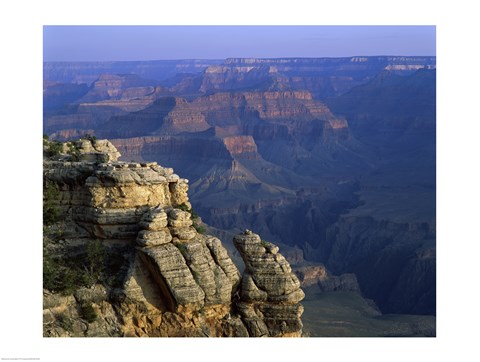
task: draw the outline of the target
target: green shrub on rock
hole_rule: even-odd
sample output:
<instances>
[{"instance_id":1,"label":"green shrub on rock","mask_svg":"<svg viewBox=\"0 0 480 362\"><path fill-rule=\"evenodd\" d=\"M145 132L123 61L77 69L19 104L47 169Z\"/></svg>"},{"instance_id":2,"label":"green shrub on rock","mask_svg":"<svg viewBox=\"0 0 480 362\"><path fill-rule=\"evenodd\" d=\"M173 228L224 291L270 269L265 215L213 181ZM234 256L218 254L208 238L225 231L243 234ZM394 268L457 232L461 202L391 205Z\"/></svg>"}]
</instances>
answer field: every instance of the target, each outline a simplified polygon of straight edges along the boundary
<instances>
[{"instance_id":1,"label":"green shrub on rock","mask_svg":"<svg viewBox=\"0 0 480 362\"><path fill-rule=\"evenodd\" d=\"M204 226L196 224L193 225L196 230L199 234L204 234L206 232L206 228Z\"/></svg>"},{"instance_id":2,"label":"green shrub on rock","mask_svg":"<svg viewBox=\"0 0 480 362\"><path fill-rule=\"evenodd\" d=\"M62 313L55 315L55 317L56 321L60 327L66 331L72 332L73 330L73 323L71 319L69 317Z\"/></svg>"},{"instance_id":3,"label":"green shrub on rock","mask_svg":"<svg viewBox=\"0 0 480 362\"><path fill-rule=\"evenodd\" d=\"M50 181L45 181L43 191L43 225L51 225L55 223L60 220L61 212L58 203L60 197L60 193L58 185Z\"/></svg>"},{"instance_id":4,"label":"green shrub on rock","mask_svg":"<svg viewBox=\"0 0 480 362\"><path fill-rule=\"evenodd\" d=\"M100 240L96 239L88 244L86 248L87 253L86 258L87 275L85 280L87 285L92 285L99 281L101 275L105 269L106 260L107 252L103 244Z\"/></svg>"},{"instance_id":5,"label":"green shrub on rock","mask_svg":"<svg viewBox=\"0 0 480 362\"><path fill-rule=\"evenodd\" d=\"M84 139L91 141L93 143L97 140L96 136L91 135L87 133L88 134L83 134L85 135L81 138Z\"/></svg>"},{"instance_id":6,"label":"green shrub on rock","mask_svg":"<svg viewBox=\"0 0 480 362\"><path fill-rule=\"evenodd\" d=\"M47 157L53 157L59 155L63 150L63 144L57 141L47 141L46 144L46 148L45 152Z\"/></svg>"},{"instance_id":7,"label":"green shrub on rock","mask_svg":"<svg viewBox=\"0 0 480 362\"><path fill-rule=\"evenodd\" d=\"M44 247L43 264L43 288L55 292L59 292L64 295L68 295L73 293L78 288L77 284L77 273L72 269L64 265L61 260L58 259L51 256L49 252Z\"/></svg>"},{"instance_id":8,"label":"green shrub on rock","mask_svg":"<svg viewBox=\"0 0 480 362\"><path fill-rule=\"evenodd\" d=\"M69 154L71 158L71 161L76 162L80 161L80 158L81 154L80 150L76 145L74 142L69 142L67 145L68 149L67 154Z\"/></svg>"},{"instance_id":9,"label":"green shrub on rock","mask_svg":"<svg viewBox=\"0 0 480 362\"><path fill-rule=\"evenodd\" d=\"M85 303L80 306L80 314L81 318L90 323L94 322L97 318L98 316L96 312L91 303Z\"/></svg>"}]
</instances>

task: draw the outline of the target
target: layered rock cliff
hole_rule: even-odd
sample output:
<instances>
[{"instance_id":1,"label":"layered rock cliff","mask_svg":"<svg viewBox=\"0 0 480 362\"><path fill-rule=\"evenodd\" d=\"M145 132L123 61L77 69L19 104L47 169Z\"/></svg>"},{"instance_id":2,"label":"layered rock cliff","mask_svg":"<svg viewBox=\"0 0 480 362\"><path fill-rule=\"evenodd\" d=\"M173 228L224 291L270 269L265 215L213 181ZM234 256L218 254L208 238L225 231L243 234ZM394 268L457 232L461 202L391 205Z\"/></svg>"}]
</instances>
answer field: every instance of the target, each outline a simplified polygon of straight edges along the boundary
<instances>
[{"instance_id":1,"label":"layered rock cliff","mask_svg":"<svg viewBox=\"0 0 480 362\"><path fill-rule=\"evenodd\" d=\"M279 252L278 246L261 240L258 235L247 230L242 234L234 237L234 244L239 251L246 266L246 270L243 275L240 296L240 301L237 305L240 313L251 335L256 336L281 336L300 337L303 325L300 318L303 312L303 307L298 303L306 296L300 288L300 282L291 269L289 264Z\"/></svg>"},{"instance_id":2,"label":"layered rock cliff","mask_svg":"<svg viewBox=\"0 0 480 362\"><path fill-rule=\"evenodd\" d=\"M105 73L116 74L136 74L146 79L163 80L173 77L177 74L202 72L208 66L222 63L222 60L201 60L194 59L190 60L167 60L145 61L81 62L44 62L43 67L43 71L44 79L54 81L65 83L85 83L90 84L99 78L100 75Z\"/></svg>"},{"instance_id":3,"label":"layered rock cliff","mask_svg":"<svg viewBox=\"0 0 480 362\"><path fill-rule=\"evenodd\" d=\"M144 78L157 80L179 91L202 91L242 89L255 87L262 89L274 88L305 89L310 90L321 98L344 92L353 87L366 81L383 69L388 69L405 75L422 67L435 68L436 57L374 56L361 57L327 58L278 58L274 59L250 58L231 58L223 60L168 60L146 61L88 62L45 62L43 74L45 80L67 83L92 83L102 74L136 74Z\"/></svg>"},{"instance_id":4,"label":"layered rock cliff","mask_svg":"<svg viewBox=\"0 0 480 362\"><path fill-rule=\"evenodd\" d=\"M80 141L64 144L45 141L44 180L45 187L44 206L47 213L44 242L44 336L302 336L301 316L303 309L299 303L304 296L298 280L275 245L262 243L259 236L250 232L237 236L235 240L246 265L246 271L242 277L218 238L204 234L205 228L198 216L192 211L188 198L188 181L156 163L118 162L119 153L111 143L105 140L84 139Z\"/></svg>"},{"instance_id":5,"label":"layered rock cliff","mask_svg":"<svg viewBox=\"0 0 480 362\"><path fill-rule=\"evenodd\" d=\"M179 82L173 89L178 92L189 92L198 91L204 93L232 90L246 89L283 91L288 90L309 90L318 100L344 93L353 87L367 82L384 69L403 75L407 75L419 69L426 68L435 68L436 57L399 57L356 57L334 58L279 58L275 59L243 58L227 58L222 65L212 65L206 68L202 74L191 76L191 82Z\"/></svg>"},{"instance_id":6,"label":"layered rock cliff","mask_svg":"<svg viewBox=\"0 0 480 362\"><path fill-rule=\"evenodd\" d=\"M133 74L116 75L112 74L103 74L89 87L84 84L60 84L49 82L44 82L44 108L45 130L48 134L56 131L55 137L61 139L71 139L86 133L94 133L97 128L107 121L113 116L141 110L153 104L155 100L163 96L168 96L169 92L164 88L157 85L155 81L145 79Z\"/></svg>"},{"instance_id":7,"label":"layered rock cliff","mask_svg":"<svg viewBox=\"0 0 480 362\"><path fill-rule=\"evenodd\" d=\"M94 88L81 99L76 102L66 114L54 114L46 116L46 128L48 132L64 132L74 129L93 129L96 136L112 138L127 138L151 135L176 135L184 133L196 133L204 131L211 127L216 127L224 136L249 135L260 140L271 140L273 137L301 143L303 138L315 143L334 142L338 140L347 140L350 135L347 122L343 119L335 116L324 103L313 99L308 91L225 92L199 97L191 101L178 97L169 97L161 87L144 86L140 87L128 87L130 79L117 76L104 76L94 83Z\"/></svg>"}]
</instances>

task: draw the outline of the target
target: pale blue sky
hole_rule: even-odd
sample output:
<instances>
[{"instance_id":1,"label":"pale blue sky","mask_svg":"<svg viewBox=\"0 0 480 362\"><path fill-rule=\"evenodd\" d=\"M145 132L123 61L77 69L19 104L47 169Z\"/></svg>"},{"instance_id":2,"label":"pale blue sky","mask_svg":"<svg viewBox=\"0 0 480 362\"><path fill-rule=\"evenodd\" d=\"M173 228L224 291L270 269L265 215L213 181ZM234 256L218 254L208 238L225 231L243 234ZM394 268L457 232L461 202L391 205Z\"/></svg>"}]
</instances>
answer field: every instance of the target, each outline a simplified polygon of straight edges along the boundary
<instances>
[{"instance_id":1,"label":"pale blue sky","mask_svg":"<svg viewBox=\"0 0 480 362\"><path fill-rule=\"evenodd\" d=\"M288 57L335 57L365 55L412 55L431 56L436 54L436 30L434 26L44 26L44 61L86 61L135 60L186 59L222 59L230 57L261 57L265 58Z\"/></svg>"}]
</instances>

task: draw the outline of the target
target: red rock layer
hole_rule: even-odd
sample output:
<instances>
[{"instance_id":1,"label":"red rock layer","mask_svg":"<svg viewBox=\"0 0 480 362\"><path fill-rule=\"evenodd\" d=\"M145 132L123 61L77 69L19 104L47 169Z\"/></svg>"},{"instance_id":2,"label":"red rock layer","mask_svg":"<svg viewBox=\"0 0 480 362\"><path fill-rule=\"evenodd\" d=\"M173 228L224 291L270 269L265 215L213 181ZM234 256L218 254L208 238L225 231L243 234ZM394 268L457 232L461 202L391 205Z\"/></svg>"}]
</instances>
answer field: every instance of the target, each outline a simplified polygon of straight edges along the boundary
<instances>
[{"instance_id":1,"label":"red rock layer","mask_svg":"<svg viewBox=\"0 0 480 362\"><path fill-rule=\"evenodd\" d=\"M233 157L243 157L253 159L258 159L259 157L257 150L257 146L252 136L230 136L224 138L223 141L227 149Z\"/></svg>"}]
</instances>

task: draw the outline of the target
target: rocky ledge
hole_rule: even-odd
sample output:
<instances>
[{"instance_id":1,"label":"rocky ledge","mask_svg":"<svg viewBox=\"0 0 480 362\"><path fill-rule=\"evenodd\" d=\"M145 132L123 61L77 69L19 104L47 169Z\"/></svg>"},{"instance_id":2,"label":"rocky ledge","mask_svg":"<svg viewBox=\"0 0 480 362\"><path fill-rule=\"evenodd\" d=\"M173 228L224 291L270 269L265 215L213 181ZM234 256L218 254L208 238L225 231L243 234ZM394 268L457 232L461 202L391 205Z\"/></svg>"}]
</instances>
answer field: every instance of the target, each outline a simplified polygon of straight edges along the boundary
<instances>
[{"instance_id":1,"label":"rocky ledge","mask_svg":"<svg viewBox=\"0 0 480 362\"><path fill-rule=\"evenodd\" d=\"M234 242L245 263L245 271L242 276L219 239L205 234L205 226L191 208L188 198L188 181L173 173L172 169L162 167L155 163L118 162L120 154L108 140L84 139L73 143L57 144L58 152L52 157L52 144L46 141L44 164L44 212L55 210L55 215L45 218L44 255L44 336L263 336L302 336L301 315L304 309L299 303L304 296L297 278L275 245L261 240L259 236L249 231L234 237ZM61 280L66 275L76 281L73 285ZM59 268L63 272L55 274L54 268Z\"/></svg>"}]
</instances>

